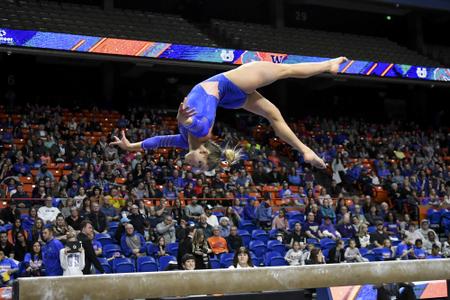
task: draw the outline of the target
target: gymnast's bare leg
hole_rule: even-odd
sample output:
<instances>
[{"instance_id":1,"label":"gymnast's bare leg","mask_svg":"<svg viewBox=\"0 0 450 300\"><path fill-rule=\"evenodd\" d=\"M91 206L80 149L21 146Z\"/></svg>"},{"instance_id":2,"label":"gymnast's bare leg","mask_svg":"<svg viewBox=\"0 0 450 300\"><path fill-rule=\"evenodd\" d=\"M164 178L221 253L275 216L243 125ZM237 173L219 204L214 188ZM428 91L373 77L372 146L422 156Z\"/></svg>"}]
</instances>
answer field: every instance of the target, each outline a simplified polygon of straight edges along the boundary
<instances>
[{"instance_id":1,"label":"gymnast's bare leg","mask_svg":"<svg viewBox=\"0 0 450 300\"><path fill-rule=\"evenodd\" d=\"M246 64L223 74L245 92L249 95L246 102L243 107L246 110L259 115L267 119L271 124L277 136L283 140L301 153L306 161L316 167L321 168L325 168L326 166L323 160L314 153L310 148L303 144L289 127L282 116L278 108L267 99L255 90L270 84L278 80L288 78L307 78L319 74L328 72L334 74L338 71L339 65L348 60L344 56L339 58L317 63L281 64L276 64L268 62L254 62Z\"/></svg>"}]
</instances>

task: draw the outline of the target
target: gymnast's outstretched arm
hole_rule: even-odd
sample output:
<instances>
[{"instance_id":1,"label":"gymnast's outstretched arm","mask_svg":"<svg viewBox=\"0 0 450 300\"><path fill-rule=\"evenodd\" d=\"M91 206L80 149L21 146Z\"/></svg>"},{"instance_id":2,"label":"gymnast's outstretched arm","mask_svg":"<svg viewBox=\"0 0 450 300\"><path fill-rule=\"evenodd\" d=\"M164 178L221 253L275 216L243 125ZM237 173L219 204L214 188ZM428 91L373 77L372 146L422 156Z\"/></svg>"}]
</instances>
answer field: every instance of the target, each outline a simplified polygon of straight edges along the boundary
<instances>
[{"instance_id":1,"label":"gymnast's outstretched arm","mask_svg":"<svg viewBox=\"0 0 450 300\"><path fill-rule=\"evenodd\" d=\"M122 149L128 151L150 150L162 147L176 147L188 149L188 144L186 140L179 134L175 135L157 136L145 139L146 140L134 143L130 143L125 134L124 130L122 130L122 138L120 139L116 136L114 136L115 141L110 143L110 145L117 145Z\"/></svg>"}]
</instances>

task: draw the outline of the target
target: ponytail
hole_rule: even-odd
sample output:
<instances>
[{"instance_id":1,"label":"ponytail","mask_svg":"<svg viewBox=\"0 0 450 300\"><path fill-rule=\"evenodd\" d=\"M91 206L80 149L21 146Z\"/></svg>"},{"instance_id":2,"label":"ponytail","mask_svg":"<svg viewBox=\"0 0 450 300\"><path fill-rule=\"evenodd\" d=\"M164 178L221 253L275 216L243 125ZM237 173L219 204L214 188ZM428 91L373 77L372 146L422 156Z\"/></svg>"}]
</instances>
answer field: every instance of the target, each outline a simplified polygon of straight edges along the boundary
<instances>
[{"instance_id":1,"label":"ponytail","mask_svg":"<svg viewBox=\"0 0 450 300\"><path fill-rule=\"evenodd\" d=\"M220 165L222 167L227 167L232 165L236 163L240 160L241 156L242 149L238 148L237 146L233 148L229 148L228 145L223 149L216 143L212 141L208 141L203 145L209 150L208 160L207 158L208 169L211 170L216 168Z\"/></svg>"}]
</instances>

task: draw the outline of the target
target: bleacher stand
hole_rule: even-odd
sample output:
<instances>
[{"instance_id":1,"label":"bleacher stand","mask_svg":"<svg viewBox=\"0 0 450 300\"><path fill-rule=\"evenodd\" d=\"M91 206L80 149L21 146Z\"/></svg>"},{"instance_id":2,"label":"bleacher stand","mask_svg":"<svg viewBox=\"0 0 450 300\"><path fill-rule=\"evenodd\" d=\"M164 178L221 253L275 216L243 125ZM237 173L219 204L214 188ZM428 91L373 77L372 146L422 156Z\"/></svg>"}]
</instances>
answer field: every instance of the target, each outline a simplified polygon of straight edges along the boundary
<instances>
[{"instance_id":1,"label":"bleacher stand","mask_svg":"<svg viewBox=\"0 0 450 300\"><path fill-rule=\"evenodd\" d=\"M141 114L101 110L97 108L75 111L64 108L33 105L24 107L17 106L10 112L0 105L1 141L0 174L3 207L0 213L1 231L13 235L15 219L21 217L24 221L30 242L37 241L42 243L41 233L43 228L35 210L48 199L47 204L67 213L66 220L71 217L71 212L77 210L82 219L92 215L92 205L99 205L101 210L111 204L117 216L107 215L107 229L96 233L95 238L101 247L100 261L106 272L152 272L165 270L170 261L176 261L180 242L185 246L190 238L187 234L179 234L206 216L189 220L174 205L174 201L161 201L163 189L174 174L183 178L184 187L175 187L175 195L183 210L192 200L183 193L191 182L202 185L193 191L203 209L206 204L212 204L213 215L223 216L228 205L240 216L236 224L244 245L249 247L255 265L279 266L287 264L283 257L291 245L291 233L298 221L303 225L297 235L306 254L315 247L327 254L339 240L328 237L319 240L302 238L305 229L317 232L324 221L321 211L335 210L336 219L328 218L338 230L345 230L344 246L348 247L348 238L354 238L362 256L370 260L392 259L400 254L395 250L398 246L413 250L405 258L412 259L426 258L432 246L421 247L417 240L428 241L428 229L424 226L409 234L412 244L399 244L403 234L409 225L428 218L441 246L441 255L448 255L449 196L444 183L449 181L448 149L434 145L448 143L448 136L432 131L405 131L393 125L354 123L345 130L339 121L324 120L321 126L307 132L317 120L312 118L297 120L292 124L295 131L305 137L305 142L322 151L321 155L331 164L330 173L334 180L333 185L323 187L299 157L274 138L270 132L261 137L260 132L268 129L261 123L240 134L231 126L225 131L234 133L217 137L219 142L239 142L245 151L247 159L229 170L222 170L217 175L193 174L189 166L182 163L182 151L178 149L160 149L139 154L123 152L107 144L111 134L116 134L119 124L140 121L131 126L127 134L132 141L163 133L170 134L178 128L174 114L164 112ZM280 209L285 208L289 229L282 230L258 227L255 219L247 219L263 200L271 209L271 219L277 216ZM183 227L176 225L177 242L167 244L165 254L158 258L156 225L169 215L175 220L184 218ZM139 214L146 224L139 234L145 242L134 256L129 250L137 241L123 238L127 224L135 226L133 214ZM361 246L364 236L359 236L359 224L373 226L377 223L387 231L387 241L375 246L377 231L368 234L375 236L365 248ZM291 184L286 175L287 183L272 181L271 172L282 172L292 166L301 178L300 185ZM239 189L239 174L252 177L257 166L262 166L267 176L249 186ZM210 260L212 268L231 266L233 253L229 252L216 257L212 254ZM353 125L368 132L364 143L353 137ZM7 256L14 257L14 246L11 242L0 240L0 249L10 249ZM203 188L214 190L216 185L221 188L215 192L223 198L209 199ZM355 211L357 205L361 222L349 224L348 219ZM279 190L292 190L292 196L281 198ZM137 197L135 188L139 185L146 197ZM392 139L400 141L391 147L382 147ZM345 167L346 172L337 172L339 163ZM272 165L274 160L279 163L278 169ZM334 134L332 128L343 128ZM21 268L28 262L20 261ZM268 152L259 149L277 149ZM320 210L325 202L327 208Z\"/></svg>"}]
</instances>

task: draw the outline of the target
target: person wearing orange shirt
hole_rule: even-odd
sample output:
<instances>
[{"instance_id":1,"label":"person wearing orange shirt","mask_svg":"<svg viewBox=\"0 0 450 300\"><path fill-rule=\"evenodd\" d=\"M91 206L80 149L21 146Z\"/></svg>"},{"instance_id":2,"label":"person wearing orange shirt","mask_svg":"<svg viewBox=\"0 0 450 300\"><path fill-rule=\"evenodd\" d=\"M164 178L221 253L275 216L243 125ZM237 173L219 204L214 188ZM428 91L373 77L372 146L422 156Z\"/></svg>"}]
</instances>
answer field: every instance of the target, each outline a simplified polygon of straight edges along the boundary
<instances>
[{"instance_id":1,"label":"person wearing orange shirt","mask_svg":"<svg viewBox=\"0 0 450 300\"><path fill-rule=\"evenodd\" d=\"M225 239L220 235L220 228L217 226L213 228L213 236L209 237L207 240L212 250L215 255L219 256L224 253L228 253L229 252L227 243Z\"/></svg>"}]
</instances>

